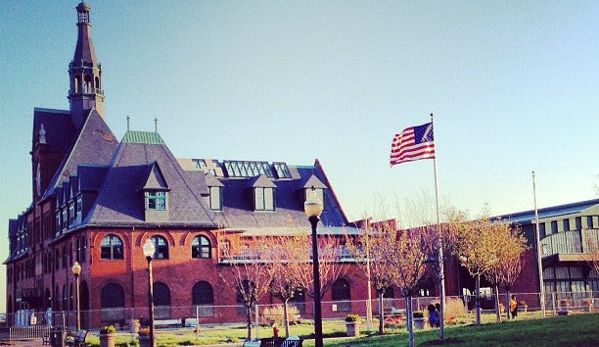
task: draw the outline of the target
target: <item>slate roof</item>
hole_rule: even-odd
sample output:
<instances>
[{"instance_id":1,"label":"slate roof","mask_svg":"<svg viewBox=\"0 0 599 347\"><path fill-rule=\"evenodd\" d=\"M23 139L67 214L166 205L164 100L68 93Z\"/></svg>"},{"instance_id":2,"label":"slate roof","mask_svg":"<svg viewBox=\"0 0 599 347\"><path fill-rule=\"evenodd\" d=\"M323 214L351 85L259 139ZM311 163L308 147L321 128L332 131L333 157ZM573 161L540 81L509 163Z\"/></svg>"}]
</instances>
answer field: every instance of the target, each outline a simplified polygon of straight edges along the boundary
<instances>
[{"instance_id":1,"label":"slate roof","mask_svg":"<svg viewBox=\"0 0 599 347\"><path fill-rule=\"evenodd\" d=\"M56 172L44 196L46 197L54 194L54 190L72 175L77 175L78 166L82 164L95 165L107 165L110 161L118 145L116 138L99 113L93 108L89 114L80 132L77 135L66 133L65 138L69 135L70 142L69 144L70 148L67 155ZM68 119L60 119L57 121L50 122L52 131L46 130L47 141L49 136L58 138L64 132L74 128L69 114ZM64 146L65 142L60 144Z\"/></svg>"},{"instance_id":2,"label":"slate roof","mask_svg":"<svg viewBox=\"0 0 599 347\"><path fill-rule=\"evenodd\" d=\"M305 189L314 186L318 188L326 188L323 212L320 217L323 226L346 226L348 222L319 162L317 160L313 166L298 166L288 165L291 177L279 179L274 177L270 178L263 175L251 177L229 177L225 175L216 178L210 174L205 175L210 186L215 186L214 181L218 181L223 188L223 210L214 213L221 226L225 226L229 230L245 230L274 227L285 228L303 227L308 224L303 205L305 200ZM252 188L257 186L275 188L275 211L253 211ZM190 169L190 165L184 164L186 168ZM222 165L225 160L217 164Z\"/></svg>"},{"instance_id":3,"label":"slate roof","mask_svg":"<svg viewBox=\"0 0 599 347\"><path fill-rule=\"evenodd\" d=\"M158 167L168 189L168 220L155 223L162 225L205 227L218 227L213 214L204 202L202 196L208 190L202 175L191 175L182 170L177 161L163 141L156 141L157 134L152 135L155 139L146 143L137 140L130 142L131 134L126 134L115 153L107 171L94 206L83 223L98 225L151 225L145 219L144 195L142 189L148 180L148 173L154 167ZM140 137L132 136L137 139Z\"/></svg>"}]
</instances>

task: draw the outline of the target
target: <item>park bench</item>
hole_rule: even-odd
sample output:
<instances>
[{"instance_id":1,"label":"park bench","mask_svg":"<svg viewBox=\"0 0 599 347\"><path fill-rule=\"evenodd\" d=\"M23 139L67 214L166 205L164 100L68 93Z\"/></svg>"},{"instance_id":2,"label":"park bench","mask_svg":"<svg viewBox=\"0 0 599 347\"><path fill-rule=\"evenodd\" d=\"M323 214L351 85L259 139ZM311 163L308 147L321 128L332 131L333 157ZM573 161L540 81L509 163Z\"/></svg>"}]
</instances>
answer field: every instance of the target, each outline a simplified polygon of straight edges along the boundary
<instances>
[{"instance_id":1,"label":"park bench","mask_svg":"<svg viewBox=\"0 0 599 347\"><path fill-rule=\"evenodd\" d=\"M244 342L243 347L302 347L303 340L296 336L288 338L275 337L259 339L259 341L248 341Z\"/></svg>"},{"instance_id":2,"label":"park bench","mask_svg":"<svg viewBox=\"0 0 599 347\"><path fill-rule=\"evenodd\" d=\"M74 335L68 336L67 337L65 342L67 342L68 346L77 347L85 347L86 345L85 340L88 333L88 331L86 330L78 330Z\"/></svg>"}]
</instances>

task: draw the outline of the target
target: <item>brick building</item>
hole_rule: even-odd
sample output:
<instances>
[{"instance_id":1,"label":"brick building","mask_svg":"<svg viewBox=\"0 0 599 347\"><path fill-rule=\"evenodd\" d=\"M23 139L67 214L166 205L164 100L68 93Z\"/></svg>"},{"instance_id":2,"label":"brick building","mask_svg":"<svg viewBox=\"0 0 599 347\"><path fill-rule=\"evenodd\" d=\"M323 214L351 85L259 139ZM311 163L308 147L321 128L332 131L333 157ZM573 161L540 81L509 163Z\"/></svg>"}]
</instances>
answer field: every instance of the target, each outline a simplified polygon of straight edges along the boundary
<instances>
[{"instance_id":1,"label":"brick building","mask_svg":"<svg viewBox=\"0 0 599 347\"><path fill-rule=\"evenodd\" d=\"M236 309L239 304L234 291L224 286L219 274L227 265L221 253L224 246L240 254L251 250L253 240L259 235L272 235L291 230L308 232L310 227L302 208L309 190L316 192L324 204L318 235L341 237L359 231L359 224L348 221L320 163L298 166L280 162L176 158L157 132L127 131L119 142L104 119L102 69L96 57L91 37L90 8L83 2L76 7L78 35L74 56L69 66L69 110L34 109L31 153L32 167L32 203L21 215L9 221L10 256L4 263L7 267L7 310L9 314L33 311L74 312L77 286L71 268L76 260L81 266L80 297L83 325L95 327L107 323L125 323L129 318L147 318L148 272L141 246L150 238L157 246L153 261L154 297L157 319L183 319L197 315L195 307L201 307L202 322L232 321L244 316ZM597 200L541 210L543 244L549 247L543 258L543 266L552 270L545 275L547 289L562 291L598 290L598 276L583 263L565 255L586 252L581 232L597 236L599 204ZM366 306L353 302L367 299L367 285L364 274L349 261L339 279L324 293L323 315L327 317L351 311L364 314ZM474 281L459 265L455 258L446 261L446 295L458 296L474 288ZM525 293L539 292L534 247L526 253L525 271L512 290ZM504 217L522 225L533 247L532 219L529 211ZM422 283L422 296L438 296L438 286L432 279ZM296 303L309 317L312 311L309 298L299 295ZM558 248L578 236L578 248ZM261 304L279 303L275 298L266 297ZM568 271L568 280L562 280L565 267ZM230 307L216 312L210 307Z\"/></svg>"}]
</instances>

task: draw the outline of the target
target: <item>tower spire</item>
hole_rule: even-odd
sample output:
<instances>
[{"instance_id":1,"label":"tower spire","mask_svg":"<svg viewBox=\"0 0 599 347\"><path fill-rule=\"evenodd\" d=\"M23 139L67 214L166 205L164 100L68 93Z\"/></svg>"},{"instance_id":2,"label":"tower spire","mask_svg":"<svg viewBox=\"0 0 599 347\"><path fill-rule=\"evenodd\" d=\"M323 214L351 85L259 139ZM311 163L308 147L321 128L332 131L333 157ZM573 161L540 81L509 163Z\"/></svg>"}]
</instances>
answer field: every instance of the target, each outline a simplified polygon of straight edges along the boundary
<instances>
[{"instance_id":1,"label":"tower spire","mask_svg":"<svg viewBox=\"0 0 599 347\"><path fill-rule=\"evenodd\" d=\"M103 117L104 107L103 108L104 94L102 87L102 76L101 65L98 63L91 37L90 7L82 1L76 8L77 12L77 18L78 36L73 59L69 65L70 87L68 97L70 104L71 115L75 126L79 128L83 125L90 110L95 108Z\"/></svg>"}]
</instances>

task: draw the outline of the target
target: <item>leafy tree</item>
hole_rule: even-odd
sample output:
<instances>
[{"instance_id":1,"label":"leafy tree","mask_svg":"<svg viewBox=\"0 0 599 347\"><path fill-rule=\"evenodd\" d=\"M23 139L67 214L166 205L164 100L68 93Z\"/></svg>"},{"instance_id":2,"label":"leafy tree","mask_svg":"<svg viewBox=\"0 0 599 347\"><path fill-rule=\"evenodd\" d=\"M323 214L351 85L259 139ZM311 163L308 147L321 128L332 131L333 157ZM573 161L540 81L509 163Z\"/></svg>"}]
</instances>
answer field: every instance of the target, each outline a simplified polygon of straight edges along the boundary
<instances>
[{"instance_id":1,"label":"leafy tree","mask_svg":"<svg viewBox=\"0 0 599 347\"><path fill-rule=\"evenodd\" d=\"M513 226L500 220L490 220L490 232L496 246L494 249L497 253L490 255L496 259L484 276L494 287L495 297L496 320L500 322L499 299L499 287L505 288L507 295L505 308L509 308L510 291L514 283L521 273L524 262L523 255L527 248L525 235L524 237L519 226ZM509 309L507 309L508 317L510 317Z\"/></svg>"}]
</instances>

